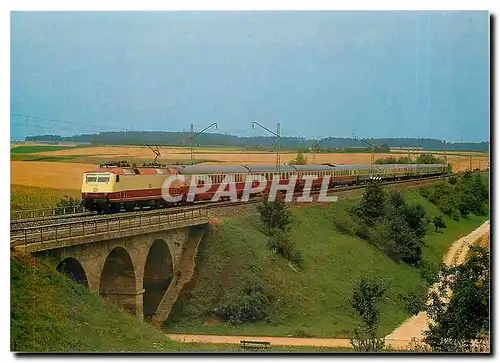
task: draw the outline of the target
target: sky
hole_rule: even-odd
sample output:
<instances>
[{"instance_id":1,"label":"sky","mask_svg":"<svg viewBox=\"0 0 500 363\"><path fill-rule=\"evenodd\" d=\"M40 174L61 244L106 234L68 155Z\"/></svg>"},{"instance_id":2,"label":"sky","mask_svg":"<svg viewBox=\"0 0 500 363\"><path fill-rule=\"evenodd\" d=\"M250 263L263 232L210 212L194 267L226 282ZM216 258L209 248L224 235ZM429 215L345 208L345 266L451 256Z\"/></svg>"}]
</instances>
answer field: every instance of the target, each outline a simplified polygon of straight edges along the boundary
<instances>
[{"instance_id":1,"label":"sky","mask_svg":"<svg viewBox=\"0 0 500 363\"><path fill-rule=\"evenodd\" d=\"M47 134L69 135L119 130L186 131L192 122L196 131L218 121L219 132L243 136L259 136L268 134L264 130L251 128L252 121L257 121L273 130L279 121L282 135L319 138L328 136L393 137L428 137L452 141L489 141L489 16L488 12L331 12L11 12L11 139L23 139L26 135ZM16 114L39 117L28 118Z\"/></svg>"}]
</instances>

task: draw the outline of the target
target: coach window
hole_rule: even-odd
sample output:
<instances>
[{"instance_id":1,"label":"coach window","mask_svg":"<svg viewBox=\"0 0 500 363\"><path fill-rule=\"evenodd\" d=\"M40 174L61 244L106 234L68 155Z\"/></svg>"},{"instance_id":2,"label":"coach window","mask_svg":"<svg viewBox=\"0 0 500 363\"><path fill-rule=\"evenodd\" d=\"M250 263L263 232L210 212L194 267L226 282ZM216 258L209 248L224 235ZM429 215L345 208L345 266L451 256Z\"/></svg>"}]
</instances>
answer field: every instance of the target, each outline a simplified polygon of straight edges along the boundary
<instances>
[{"instance_id":1,"label":"coach window","mask_svg":"<svg viewBox=\"0 0 500 363\"><path fill-rule=\"evenodd\" d=\"M117 184L120 180L120 176L118 175L116 175L116 182Z\"/></svg>"}]
</instances>

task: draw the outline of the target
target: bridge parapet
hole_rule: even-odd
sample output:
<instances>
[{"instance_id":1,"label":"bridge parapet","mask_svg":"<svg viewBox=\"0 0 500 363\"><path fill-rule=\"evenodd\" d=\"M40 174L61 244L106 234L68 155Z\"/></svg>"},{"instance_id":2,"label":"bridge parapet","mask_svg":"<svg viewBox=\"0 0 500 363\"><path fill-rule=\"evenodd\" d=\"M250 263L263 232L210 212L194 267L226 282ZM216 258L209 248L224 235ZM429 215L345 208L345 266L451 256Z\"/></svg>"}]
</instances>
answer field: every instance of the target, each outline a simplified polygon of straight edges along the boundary
<instances>
[{"instance_id":1,"label":"bridge parapet","mask_svg":"<svg viewBox=\"0 0 500 363\"><path fill-rule=\"evenodd\" d=\"M128 237L141 234L200 225L206 224L210 221L207 210L200 208L174 213L168 211L152 214L140 215L116 216L93 220L69 222L11 230L11 247L23 246L25 251L31 253L82 244L98 242L115 238Z\"/></svg>"}]
</instances>

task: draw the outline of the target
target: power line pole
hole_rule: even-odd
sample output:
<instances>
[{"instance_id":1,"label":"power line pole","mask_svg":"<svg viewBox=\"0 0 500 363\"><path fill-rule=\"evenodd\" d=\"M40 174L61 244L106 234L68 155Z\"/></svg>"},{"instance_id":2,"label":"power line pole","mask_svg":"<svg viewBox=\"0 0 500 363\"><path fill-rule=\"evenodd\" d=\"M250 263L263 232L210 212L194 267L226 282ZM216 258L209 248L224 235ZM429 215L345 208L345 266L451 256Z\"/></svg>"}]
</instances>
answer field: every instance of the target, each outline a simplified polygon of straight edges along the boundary
<instances>
[{"instance_id":1,"label":"power line pole","mask_svg":"<svg viewBox=\"0 0 500 363\"><path fill-rule=\"evenodd\" d=\"M199 135L203 133L207 130L213 126L215 126L217 130L218 129L218 125L216 121L212 123L200 131L195 134L194 133L194 126L195 125L191 124L190 133L190 139L189 137L190 145L190 150L191 154L190 157L191 165L195 164L194 163L194 157L193 140Z\"/></svg>"},{"instance_id":2,"label":"power line pole","mask_svg":"<svg viewBox=\"0 0 500 363\"><path fill-rule=\"evenodd\" d=\"M259 123L255 121L253 122L252 123L252 128L255 128L255 124L256 125L267 131L276 137L276 143L275 141L276 149L276 172L279 173L280 171L280 138L281 140L280 131L280 125L279 121L276 125L276 132L273 131Z\"/></svg>"},{"instance_id":3,"label":"power line pole","mask_svg":"<svg viewBox=\"0 0 500 363\"><path fill-rule=\"evenodd\" d=\"M325 141L332 138L332 136L329 136L321 140L316 143L313 144L311 148L312 148L313 152L313 162L311 163L315 164L316 148L318 146Z\"/></svg>"},{"instance_id":4,"label":"power line pole","mask_svg":"<svg viewBox=\"0 0 500 363\"><path fill-rule=\"evenodd\" d=\"M371 173L373 177L374 163L374 148L375 150L374 138L372 138L372 144L371 144L365 140L353 134L353 138L357 139L361 141L369 146L371 151Z\"/></svg>"},{"instance_id":5,"label":"power line pole","mask_svg":"<svg viewBox=\"0 0 500 363\"><path fill-rule=\"evenodd\" d=\"M194 126L192 122L190 125L190 134L189 138L190 152L190 164L193 165L193 153L194 155L193 147L192 142L193 144L193 138Z\"/></svg>"}]
</instances>

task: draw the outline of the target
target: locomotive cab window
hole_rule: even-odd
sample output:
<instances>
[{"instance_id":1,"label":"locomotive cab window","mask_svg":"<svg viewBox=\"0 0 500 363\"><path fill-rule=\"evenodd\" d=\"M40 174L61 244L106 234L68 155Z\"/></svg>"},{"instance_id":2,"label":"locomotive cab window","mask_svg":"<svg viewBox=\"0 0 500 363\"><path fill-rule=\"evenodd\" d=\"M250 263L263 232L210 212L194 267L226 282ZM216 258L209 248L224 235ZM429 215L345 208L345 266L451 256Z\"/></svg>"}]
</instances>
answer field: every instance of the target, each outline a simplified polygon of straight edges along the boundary
<instances>
[{"instance_id":1,"label":"locomotive cab window","mask_svg":"<svg viewBox=\"0 0 500 363\"><path fill-rule=\"evenodd\" d=\"M87 174L85 179L86 183L95 183L97 180L97 175L95 174Z\"/></svg>"},{"instance_id":2,"label":"locomotive cab window","mask_svg":"<svg viewBox=\"0 0 500 363\"><path fill-rule=\"evenodd\" d=\"M97 182L100 183L108 183L110 179L110 176L107 174L103 174L105 175L98 175Z\"/></svg>"}]
</instances>

